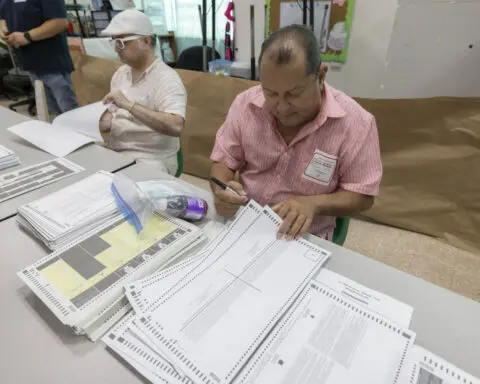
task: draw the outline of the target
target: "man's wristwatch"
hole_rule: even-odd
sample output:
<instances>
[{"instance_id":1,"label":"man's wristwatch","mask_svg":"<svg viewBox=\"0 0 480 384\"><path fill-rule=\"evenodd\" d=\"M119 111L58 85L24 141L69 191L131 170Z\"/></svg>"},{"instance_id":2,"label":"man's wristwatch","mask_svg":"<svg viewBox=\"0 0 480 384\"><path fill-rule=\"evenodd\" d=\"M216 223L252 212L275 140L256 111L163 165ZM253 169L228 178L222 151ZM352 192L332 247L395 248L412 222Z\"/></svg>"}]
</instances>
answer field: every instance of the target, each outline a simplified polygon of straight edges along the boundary
<instances>
[{"instance_id":1,"label":"man's wristwatch","mask_svg":"<svg viewBox=\"0 0 480 384\"><path fill-rule=\"evenodd\" d=\"M24 37L30 42L28 43L33 43L33 40L30 34L30 32L26 31L25 33L24 31Z\"/></svg>"}]
</instances>

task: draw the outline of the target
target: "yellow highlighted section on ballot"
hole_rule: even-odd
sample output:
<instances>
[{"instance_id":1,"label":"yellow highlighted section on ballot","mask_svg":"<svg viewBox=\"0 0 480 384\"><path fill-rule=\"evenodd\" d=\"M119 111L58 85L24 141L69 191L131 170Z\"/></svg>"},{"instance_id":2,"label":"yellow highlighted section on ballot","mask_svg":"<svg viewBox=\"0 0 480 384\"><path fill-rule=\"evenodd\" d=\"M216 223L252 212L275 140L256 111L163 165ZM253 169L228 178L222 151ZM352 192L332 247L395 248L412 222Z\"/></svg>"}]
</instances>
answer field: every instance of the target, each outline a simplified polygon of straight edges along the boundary
<instances>
[{"instance_id":1,"label":"yellow highlighted section on ballot","mask_svg":"<svg viewBox=\"0 0 480 384\"><path fill-rule=\"evenodd\" d=\"M71 299L81 294L113 273L119 268L123 266L174 231L178 227L154 214L147 222L141 233L137 234L133 226L126 222L122 222L116 226L104 232L93 236L69 250L59 255L59 259L39 271L65 298ZM97 253L93 250L100 243L101 250ZM89 248L88 244L95 244Z\"/></svg>"}]
</instances>

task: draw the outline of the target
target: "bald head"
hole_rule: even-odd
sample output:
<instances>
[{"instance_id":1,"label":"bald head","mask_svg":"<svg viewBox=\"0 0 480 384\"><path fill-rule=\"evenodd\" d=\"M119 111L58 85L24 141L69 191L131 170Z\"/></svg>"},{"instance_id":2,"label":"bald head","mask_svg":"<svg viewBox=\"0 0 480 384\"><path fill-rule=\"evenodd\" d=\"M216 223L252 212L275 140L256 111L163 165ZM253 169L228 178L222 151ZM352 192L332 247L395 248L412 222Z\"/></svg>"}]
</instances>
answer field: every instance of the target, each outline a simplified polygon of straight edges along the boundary
<instances>
[{"instance_id":1,"label":"bald head","mask_svg":"<svg viewBox=\"0 0 480 384\"><path fill-rule=\"evenodd\" d=\"M271 34L262 45L259 61L260 68L263 59L267 58L273 61L278 65L285 65L290 64L299 60L304 60L305 64L306 76L313 74L318 75L321 65L320 52L318 42L313 32L308 27L301 25L292 25L280 29Z\"/></svg>"}]
</instances>

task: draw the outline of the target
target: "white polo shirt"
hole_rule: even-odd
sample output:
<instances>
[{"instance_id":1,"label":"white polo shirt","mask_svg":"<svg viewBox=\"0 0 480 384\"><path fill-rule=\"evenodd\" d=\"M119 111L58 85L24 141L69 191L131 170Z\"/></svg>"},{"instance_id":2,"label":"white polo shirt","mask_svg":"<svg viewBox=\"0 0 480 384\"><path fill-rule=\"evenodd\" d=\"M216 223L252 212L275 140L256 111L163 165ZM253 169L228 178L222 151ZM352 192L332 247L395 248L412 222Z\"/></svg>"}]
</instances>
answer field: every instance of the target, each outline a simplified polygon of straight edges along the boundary
<instances>
[{"instance_id":1,"label":"white polo shirt","mask_svg":"<svg viewBox=\"0 0 480 384\"><path fill-rule=\"evenodd\" d=\"M132 75L131 68L125 65L118 69L111 81L111 91L120 90L125 94L128 99L153 110L174 114L185 118L187 97L185 88L178 73L161 61L157 59L136 82L132 84ZM164 164L170 174L175 174L177 165L176 158L180 145L179 138L165 135L155 131L137 119L125 109L116 109L113 113L111 130L107 145L111 149L122 152L138 160L164 168Z\"/></svg>"}]
</instances>

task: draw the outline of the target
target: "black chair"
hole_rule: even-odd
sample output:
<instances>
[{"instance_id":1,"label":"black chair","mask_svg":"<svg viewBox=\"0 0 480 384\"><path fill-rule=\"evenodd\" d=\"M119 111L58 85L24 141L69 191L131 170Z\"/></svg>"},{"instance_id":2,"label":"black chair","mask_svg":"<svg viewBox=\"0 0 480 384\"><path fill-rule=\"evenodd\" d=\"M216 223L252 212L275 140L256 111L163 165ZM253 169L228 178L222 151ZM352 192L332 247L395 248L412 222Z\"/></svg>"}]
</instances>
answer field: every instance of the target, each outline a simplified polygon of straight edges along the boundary
<instances>
[{"instance_id":1,"label":"black chair","mask_svg":"<svg viewBox=\"0 0 480 384\"><path fill-rule=\"evenodd\" d=\"M193 46L182 51L178 59L176 66L177 69L181 69L197 71L203 71L203 46ZM213 61L212 56L212 51L211 47L207 47L207 62ZM220 59L220 54L215 50L215 59Z\"/></svg>"},{"instance_id":2,"label":"black chair","mask_svg":"<svg viewBox=\"0 0 480 384\"><path fill-rule=\"evenodd\" d=\"M24 72L11 69L6 76L4 76L2 80L4 91L9 99L13 100L17 100L24 95L26 98L20 100L10 104L8 107L15 112L18 106L28 105L28 111L31 116L36 115L36 106L34 90L30 78L28 74Z\"/></svg>"},{"instance_id":3,"label":"black chair","mask_svg":"<svg viewBox=\"0 0 480 384\"><path fill-rule=\"evenodd\" d=\"M9 108L15 112L18 106L28 105L28 111L31 116L36 115L36 111L35 92L30 77L27 72L21 71L16 64L16 57L10 48L8 48L13 68L9 69L7 73L2 78L2 93L8 98L16 102L9 104ZM24 97L26 97L20 100L17 99Z\"/></svg>"}]
</instances>

